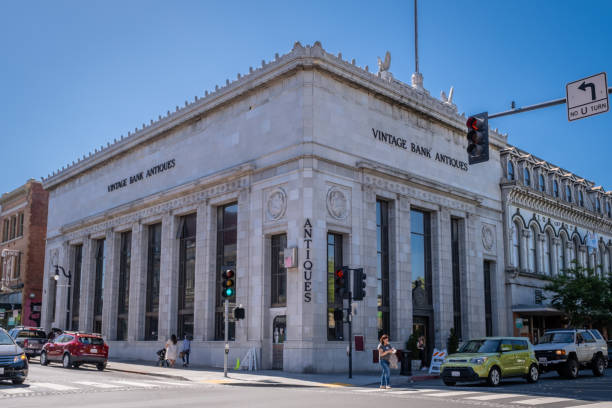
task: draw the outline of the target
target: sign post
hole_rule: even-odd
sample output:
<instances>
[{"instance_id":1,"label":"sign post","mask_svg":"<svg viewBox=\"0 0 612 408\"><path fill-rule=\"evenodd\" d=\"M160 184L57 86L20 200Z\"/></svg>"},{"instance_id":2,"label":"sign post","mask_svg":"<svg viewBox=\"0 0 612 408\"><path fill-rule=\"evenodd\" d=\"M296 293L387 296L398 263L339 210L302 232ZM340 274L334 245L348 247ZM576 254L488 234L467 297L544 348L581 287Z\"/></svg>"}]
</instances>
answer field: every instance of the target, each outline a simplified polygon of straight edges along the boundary
<instances>
[{"instance_id":1,"label":"sign post","mask_svg":"<svg viewBox=\"0 0 612 408\"><path fill-rule=\"evenodd\" d=\"M608 112L609 108L608 90L606 72L601 73L566 84L566 102L568 114L568 120L571 121L580 119L602 113Z\"/></svg>"}]
</instances>

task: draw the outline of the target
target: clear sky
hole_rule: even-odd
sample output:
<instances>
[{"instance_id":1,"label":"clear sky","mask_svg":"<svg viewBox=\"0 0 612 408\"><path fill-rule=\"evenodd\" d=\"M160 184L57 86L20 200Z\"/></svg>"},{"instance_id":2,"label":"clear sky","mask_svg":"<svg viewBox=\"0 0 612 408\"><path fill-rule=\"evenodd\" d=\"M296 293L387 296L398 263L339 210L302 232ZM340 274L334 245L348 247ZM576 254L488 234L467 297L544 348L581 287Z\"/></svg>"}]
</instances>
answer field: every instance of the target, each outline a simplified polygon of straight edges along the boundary
<instances>
[{"instance_id":1,"label":"clear sky","mask_svg":"<svg viewBox=\"0 0 612 408\"><path fill-rule=\"evenodd\" d=\"M376 58L389 50L392 55L391 71L397 79L409 83L414 69L413 1L109 1L24 1L0 1L0 150L0 193L12 190L31 178L39 179L49 173L179 105L241 73L290 50L297 39L304 45L320 40L327 51L376 70ZM436 97L454 85L454 100L460 112L471 114L487 111L491 113L508 110L513 99L520 107L565 96L565 83L606 70L612 84L612 1L524 0L501 1L489 0L419 0L419 39L420 65L425 87ZM490 126L508 134L510 143L612 190L612 112L568 123L565 104L558 106L490 121Z\"/></svg>"}]
</instances>

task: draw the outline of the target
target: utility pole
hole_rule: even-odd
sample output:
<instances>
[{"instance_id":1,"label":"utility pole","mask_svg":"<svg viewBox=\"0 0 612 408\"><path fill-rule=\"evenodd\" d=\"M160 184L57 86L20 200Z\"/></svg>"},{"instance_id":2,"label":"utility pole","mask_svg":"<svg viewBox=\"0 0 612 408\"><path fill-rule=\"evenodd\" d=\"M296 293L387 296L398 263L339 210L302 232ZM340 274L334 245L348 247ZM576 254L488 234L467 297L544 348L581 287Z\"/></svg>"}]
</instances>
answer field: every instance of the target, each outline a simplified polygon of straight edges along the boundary
<instances>
[{"instance_id":1,"label":"utility pole","mask_svg":"<svg viewBox=\"0 0 612 408\"><path fill-rule=\"evenodd\" d=\"M229 323L229 299L226 298L224 301L224 339L225 343L224 352L224 377L228 377L228 365L229 343L228 337Z\"/></svg>"},{"instance_id":2,"label":"utility pole","mask_svg":"<svg viewBox=\"0 0 612 408\"><path fill-rule=\"evenodd\" d=\"M352 378L352 293L353 292L349 291L348 296L348 311L347 315L348 327L348 348L349 368L349 378Z\"/></svg>"},{"instance_id":3,"label":"utility pole","mask_svg":"<svg viewBox=\"0 0 612 408\"><path fill-rule=\"evenodd\" d=\"M414 0L414 26L415 56L415 73L419 73L418 46L418 28L417 7L417 0Z\"/></svg>"}]
</instances>

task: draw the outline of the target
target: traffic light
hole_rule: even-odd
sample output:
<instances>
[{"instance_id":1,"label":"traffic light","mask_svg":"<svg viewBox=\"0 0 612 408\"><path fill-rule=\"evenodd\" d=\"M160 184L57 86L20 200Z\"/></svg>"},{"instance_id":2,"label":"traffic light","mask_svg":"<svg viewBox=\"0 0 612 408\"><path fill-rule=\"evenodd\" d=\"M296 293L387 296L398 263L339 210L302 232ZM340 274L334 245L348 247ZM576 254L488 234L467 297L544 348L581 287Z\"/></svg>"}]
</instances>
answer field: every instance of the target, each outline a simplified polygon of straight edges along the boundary
<instances>
[{"instance_id":1,"label":"traffic light","mask_svg":"<svg viewBox=\"0 0 612 408\"><path fill-rule=\"evenodd\" d=\"M235 294L235 272L232 268L228 267L223 268L221 285L222 289L222 298L232 298Z\"/></svg>"},{"instance_id":2,"label":"traffic light","mask_svg":"<svg viewBox=\"0 0 612 408\"><path fill-rule=\"evenodd\" d=\"M333 313L334 315L334 320L342 322L344 317L343 310L341 309L335 309Z\"/></svg>"},{"instance_id":3,"label":"traffic light","mask_svg":"<svg viewBox=\"0 0 612 408\"><path fill-rule=\"evenodd\" d=\"M245 317L245 310L243 307L239 306L234 309L234 319L237 320L244 319Z\"/></svg>"},{"instance_id":4,"label":"traffic light","mask_svg":"<svg viewBox=\"0 0 612 408\"><path fill-rule=\"evenodd\" d=\"M353 300L362 300L366 294L365 290L366 286L366 275L363 270L363 268L358 268L353 270L353 290L352 292Z\"/></svg>"},{"instance_id":5,"label":"traffic light","mask_svg":"<svg viewBox=\"0 0 612 408\"><path fill-rule=\"evenodd\" d=\"M469 164L474 164L484 162L489 160L489 143L488 116L488 112L484 112L479 114L468 117L466 124L468 129L467 137L468 141L467 154L468 152L468 160Z\"/></svg>"},{"instance_id":6,"label":"traffic light","mask_svg":"<svg viewBox=\"0 0 612 408\"><path fill-rule=\"evenodd\" d=\"M349 280L349 268L346 266L342 266L336 270L335 275L335 291L336 295L340 300L348 296Z\"/></svg>"}]
</instances>

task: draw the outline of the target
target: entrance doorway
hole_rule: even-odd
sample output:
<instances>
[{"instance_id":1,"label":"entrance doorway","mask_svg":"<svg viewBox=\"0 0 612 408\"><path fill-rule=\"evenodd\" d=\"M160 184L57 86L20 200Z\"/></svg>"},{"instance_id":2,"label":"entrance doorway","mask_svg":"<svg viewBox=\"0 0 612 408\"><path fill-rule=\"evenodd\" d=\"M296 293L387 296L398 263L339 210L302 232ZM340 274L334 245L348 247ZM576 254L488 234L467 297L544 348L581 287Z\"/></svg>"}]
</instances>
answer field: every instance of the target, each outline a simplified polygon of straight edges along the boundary
<instances>
[{"instance_id":1,"label":"entrance doorway","mask_svg":"<svg viewBox=\"0 0 612 408\"><path fill-rule=\"evenodd\" d=\"M286 338L286 316L282 315L280 316L276 316L273 321L273 334L272 339L273 343L272 348L272 369L283 370L283 352L284 348L283 344Z\"/></svg>"},{"instance_id":2,"label":"entrance doorway","mask_svg":"<svg viewBox=\"0 0 612 408\"><path fill-rule=\"evenodd\" d=\"M423 365L429 367L429 360L433 352L433 348L432 348L434 340L431 334L430 322L430 318L427 316L413 316L413 332L417 337L417 341L422 335L424 340L425 346L423 353L423 355L416 356L416 358L423 361Z\"/></svg>"}]
</instances>

